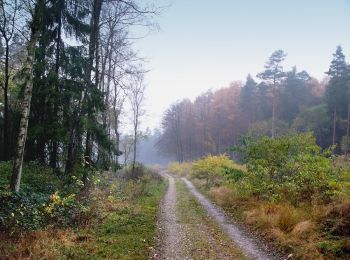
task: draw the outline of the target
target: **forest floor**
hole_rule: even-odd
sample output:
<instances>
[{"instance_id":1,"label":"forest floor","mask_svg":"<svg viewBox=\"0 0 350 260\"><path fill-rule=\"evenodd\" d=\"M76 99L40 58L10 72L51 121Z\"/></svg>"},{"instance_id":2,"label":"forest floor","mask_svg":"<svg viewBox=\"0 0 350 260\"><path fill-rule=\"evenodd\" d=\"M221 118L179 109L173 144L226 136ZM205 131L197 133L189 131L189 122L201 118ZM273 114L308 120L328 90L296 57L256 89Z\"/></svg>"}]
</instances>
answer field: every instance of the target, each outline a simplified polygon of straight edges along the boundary
<instances>
[{"instance_id":1,"label":"forest floor","mask_svg":"<svg viewBox=\"0 0 350 260\"><path fill-rule=\"evenodd\" d=\"M134 181L115 178L114 173L110 173L105 176L89 195L92 200L90 214L86 223L81 225L71 224L73 226L51 225L33 230L14 233L8 232L0 232L0 260L41 259L127 259L133 260L138 259L147 259L155 243L157 217L160 202L164 196L166 188L166 182L156 174L147 174L142 178ZM0 184L3 177L0 173ZM25 176L26 182L30 176ZM40 185L44 182L34 182ZM28 188L28 182L23 184ZM0 202L0 214L2 206Z\"/></svg>"},{"instance_id":2,"label":"forest floor","mask_svg":"<svg viewBox=\"0 0 350 260\"><path fill-rule=\"evenodd\" d=\"M208 200L193 186L191 182L184 178L180 179L167 174L163 174L169 181L168 189L166 194L162 201L159 215L157 240L158 246L150 258L155 259L281 259L278 255L274 253L261 243L258 238L253 236L226 217L223 211Z\"/></svg>"}]
</instances>

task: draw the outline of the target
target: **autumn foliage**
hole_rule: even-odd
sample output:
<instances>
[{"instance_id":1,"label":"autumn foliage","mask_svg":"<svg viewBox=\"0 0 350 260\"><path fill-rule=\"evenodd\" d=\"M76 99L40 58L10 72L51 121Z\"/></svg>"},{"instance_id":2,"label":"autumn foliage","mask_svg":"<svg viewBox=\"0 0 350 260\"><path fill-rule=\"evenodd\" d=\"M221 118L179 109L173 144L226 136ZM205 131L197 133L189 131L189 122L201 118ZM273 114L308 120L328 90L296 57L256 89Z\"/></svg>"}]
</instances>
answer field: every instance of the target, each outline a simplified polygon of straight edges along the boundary
<instances>
[{"instance_id":1,"label":"autumn foliage","mask_svg":"<svg viewBox=\"0 0 350 260\"><path fill-rule=\"evenodd\" d=\"M175 155L177 160L181 162L203 156L209 154L218 154L224 152L226 148L234 144L239 135L243 130L241 124L236 124L239 120L239 99L241 83L237 82L231 84L228 88L224 88L214 92L209 91L198 97L192 102L188 99L175 103L165 112L162 122L163 133L158 143L159 150L170 155Z\"/></svg>"}]
</instances>

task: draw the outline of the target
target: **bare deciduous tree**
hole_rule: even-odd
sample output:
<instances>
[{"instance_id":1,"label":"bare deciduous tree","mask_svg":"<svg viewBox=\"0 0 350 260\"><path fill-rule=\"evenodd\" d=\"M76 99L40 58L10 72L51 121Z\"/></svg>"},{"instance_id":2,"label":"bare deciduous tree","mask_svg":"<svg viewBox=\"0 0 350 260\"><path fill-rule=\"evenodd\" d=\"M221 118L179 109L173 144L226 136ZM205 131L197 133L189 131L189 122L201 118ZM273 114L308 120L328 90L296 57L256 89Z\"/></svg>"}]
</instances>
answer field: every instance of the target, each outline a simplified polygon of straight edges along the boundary
<instances>
[{"instance_id":1,"label":"bare deciduous tree","mask_svg":"<svg viewBox=\"0 0 350 260\"><path fill-rule=\"evenodd\" d=\"M137 152L137 145L139 138L141 135L140 130L139 130L141 122L141 117L146 113L143 109L145 89L146 85L145 86L143 74L139 74L135 76L135 78L130 87L128 98L129 97L132 113L133 138L133 154L132 167L132 171L134 174Z\"/></svg>"},{"instance_id":2,"label":"bare deciduous tree","mask_svg":"<svg viewBox=\"0 0 350 260\"><path fill-rule=\"evenodd\" d=\"M9 69L10 48L10 44L15 32L15 22L17 15L19 6L17 0L0 0L0 33L4 42L5 46L4 63L4 82L1 83L4 93L4 116L3 151L3 160L8 160L9 159L8 155L9 145L8 128L9 130L9 104L8 100L9 80L10 76Z\"/></svg>"}]
</instances>

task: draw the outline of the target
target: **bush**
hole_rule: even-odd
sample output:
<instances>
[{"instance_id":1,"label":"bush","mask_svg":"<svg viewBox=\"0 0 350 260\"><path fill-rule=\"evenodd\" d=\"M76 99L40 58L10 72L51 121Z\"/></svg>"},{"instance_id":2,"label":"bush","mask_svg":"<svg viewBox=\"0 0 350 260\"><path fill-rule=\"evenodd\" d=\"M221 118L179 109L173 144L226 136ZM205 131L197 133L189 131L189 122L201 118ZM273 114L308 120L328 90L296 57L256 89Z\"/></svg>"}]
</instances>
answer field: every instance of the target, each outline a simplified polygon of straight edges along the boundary
<instances>
[{"instance_id":1,"label":"bush","mask_svg":"<svg viewBox=\"0 0 350 260\"><path fill-rule=\"evenodd\" d=\"M21 186L21 191L25 193L42 193L49 194L54 192L57 190L62 188L63 184L62 180L58 176L54 174L51 168L40 165L38 162L35 161L31 162L27 162L23 164ZM10 161L6 162L0 162L0 189L5 190L9 188L10 179L12 171L13 162Z\"/></svg>"},{"instance_id":2,"label":"bush","mask_svg":"<svg viewBox=\"0 0 350 260\"><path fill-rule=\"evenodd\" d=\"M74 226L79 218L89 210L90 199L80 197L79 200L77 194L81 195L82 184L81 179L84 169L81 167L70 176L59 176L53 173L51 168L43 166L36 162L27 162L23 166L21 189L19 193L14 193L9 190L9 182L11 174L12 166L11 162L0 163L0 231L15 232L19 232L39 229L48 225L59 226ZM97 176L90 174L87 176L95 182Z\"/></svg>"},{"instance_id":3,"label":"bush","mask_svg":"<svg viewBox=\"0 0 350 260\"><path fill-rule=\"evenodd\" d=\"M236 164L225 155L215 156L208 156L194 162L192 166L192 177L205 181L207 188L220 186L224 184L234 190L236 195L244 197L250 196L260 199L274 202L281 201L287 201L295 206L300 203L309 202L313 200L328 202L337 195L338 197L347 195L346 191L349 186L344 182L339 182L340 179L346 179L349 174L341 170L336 174L333 168L330 150L321 151L313 135L309 133L304 134L286 135L275 138L263 137L254 141L248 140L237 150L241 153L244 160L245 166L240 166ZM173 165L174 169L178 165Z\"/></svg>"},{"instance_id":4,"label":"bush","mask_svg":"<svg viewBox=\"0 0 350 260\"><path fill-rule=\"evenodd\" d=\"M173 162L168 165L168 172L172 174L177 175L181 177L183 177L189 174L190 174L192 168L192 164L189 162L180 163L178 162Z\"/></svg>"},{"instance_id":5,"label":"bush","mask_svg":"<svg viewBox=\"0 0 350 260\"><path fill-rule=\"evenodd\" d=\"M48 198L42 194L28 194L23 192L18 194L4 191L0 193L0 230L17 231L34 230L41 227L44 227L46 223L45 215L43 211L43 207Z\"/></svg>"},{"instance_id":6,"label":"bush","mask_svg":"<svg viewBox=\"0 0 350 260\"><path fill-rule=\"evenodd\" d=\"M330 184L334 177L332 169L332 161L329 157L329 153L322 152L315 139L312 134L299 134L278 137L274 139L267 137L263 137L255 142L248 142L242 150L245 158L249 174L246 180L251 184L251 188L254 195L261 198L276 200L288 200L295 204L301 201L309 201L314 198L328 199L332 194L332 190Z\"/></svg>"},{"instance_id":7,"label":"bush","mask_svg":"<svg viewBox=\"0 0 350 260\"><path fill-rule=\"evenodd\" d=\"M89 206L82 203L84 201L78 201L75 194L71 194L64 196L59 194L59 192L55 192L55 193L51 195L48 202L44 206L43 211L48 223L56 223L54 224L61 227L65 227L74 225L76 221L80 216L83 213L89 210Z\"/></svg>"},{"instance_id":8,"label":"bush","mask_svg":"<svg viewBox=\"0 0 350 260\"><path fill-rule=\"evenodd\" d=\"M237 165L225 155L213 156L210 155L194 162L192 166L192 177L200 179L204 179L208 187L214 186L218 186L224 181L226 177L234 179L239 179L243 174L242 167Z\"/></svg>"},{"instance_id":9,"label":"bush","mask_svg":"<svg viewBox=\"0 0 350 260\"><path fill-rule=\"evenodd\" d=\"M152 176L156 179L160 179L161 178L156 169L146 167L146 166L141 163L136 163L134 169L133 169L132 165L127 165L129 166L125 167L117 172L117 176L125 180L136 180L144 178L146 176Z\"/></svg>"},{"instance_id":10,"label":"bush","mask_svg":"<svg viewBox=\"0 0 350 260\"><path fill-rule=\"evenodd\" d=\"M159 174L158 170L152 167L152 168L147 167L140 163L136 164L133 173L132 165L125 167L117 172L116 177L119 178L118 184L119 183L118 187L113 187L117 192L121 193L129 199L132 200L136 200L141 197L147 197L153 194L155 184L159 184L163 182L162 178Z\"/></svg>"}]
</instances>

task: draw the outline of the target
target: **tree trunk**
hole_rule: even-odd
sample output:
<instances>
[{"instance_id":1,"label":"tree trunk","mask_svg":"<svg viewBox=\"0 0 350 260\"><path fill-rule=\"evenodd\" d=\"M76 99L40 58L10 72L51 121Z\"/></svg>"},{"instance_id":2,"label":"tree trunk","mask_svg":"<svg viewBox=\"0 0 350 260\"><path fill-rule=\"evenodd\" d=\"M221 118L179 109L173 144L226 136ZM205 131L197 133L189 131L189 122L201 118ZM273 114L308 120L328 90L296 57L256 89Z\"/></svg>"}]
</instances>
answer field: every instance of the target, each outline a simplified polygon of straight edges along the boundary
<instances>
[{"instance_id":1,"label":"tree trunk","mask_svg":"<svg viewBox=\"0 0 350 260\"><path fill-rule=\"evenodd\" d=\"M20 184L22 171L23 158L24 154L25 144L27 136L27 132L31 101L32 95L33 81L33 77L32 73L35 51L36 33L36 29L34 25L32 25L30 39L28 43L27 51L28 51L24 69L27 76L24 91L24 99L23 99L21 116L19 128L19 132L17 141L17 145L15 153L14 162L10 187L12 191L18 192L20 188ZM37 18L38 10L36 10L33 19L33 24Z\"/></svg>"},{"instance_id":2,"label":"tree trunk","mask_svg":"<svg viewBox=\"0 0 350 260\"><path fill-rule=\"evenodd\" d=\"M86 135L86 140L85 157L85 161L86 159L89 163L91 155L92 151L92 142L91 133L89 130Z\"/></svg>"},{"instance_id":3,"label":"tree trunk","mask_svg":"<svg viewBox=\"0 0 350 260\"><path fill-rule=\"evenodd\" d=\"M332 142L333 147L335 144L336 128L336 119L337 113L336 108L334 108L333 117L333 129Z\"/></svg>"},{"instance_id":4,"label":"tree trunk","mask_svg":"<svg viewBox=\"0 0 350 260\"><path fill-rule=\"evenodd\" d=\"M275 117L276 101L276 81L274 77L273 88L273 98L272 103L273 101L272 108L272 122L271 135L274 140L275 136Z\"/></svg>"},{"instance_id":5,"label":"tree trunk","mask_svg":"<svg viewBox=\"0 0 350 260\"><path fill-rule=\"evenodd\" d=\"M116 152L116 163L118 167L119 148L119 118L120 112L118 108L117 109L116 100L116 95L114 98L114 130L116 138L116 148L115 146ZM115 88L116 90L116 85Z\"/></svg>"},{"instance_id":6,"label":"tree trunk","mask_svg":"<svg viewBox=\"0 0 350 260\"><path fill-rule=\"evenodd\" d=\"M92 86L91 77L93 68L93 64L95 59L98 45L99 25L100 17L102 6L103 0L94 0L93 5L92 15L90 24L91 28L89 47L89 58L88 65L86 71L86 76L85 80L87 89L90 89ZM88 130L87 135L86 147L85 152L85 156L87 160L91 160L92 144L92 137L91 132L92 131ZM88 118L93 121L93 116L89 108L88 111ZM96 76L96 81L98 84L98 75L94 75ZM96 73L98 68L96 66Z\"/></svg>"},{"instance_id":7,"label":"tree trunk","mask_svg":"<svg viewBox=\"0 0 350 260\"><path fill-rule=\"evenodd\" d=\"M347 123L346 138L345 153L345 157L347 157L348 153L348 147L349 141L348 143L349 135L350 119L350 103L348 103L348 108Z\"/></svg>"},{"instance_id":8,"label":"tree trunk","mask_svg":"<svg viewBox=\"0 0 350 260\"><path fill-rule=\"evenodd\" d=\"M106 96L104 100L104 103L108 106L109 95L110 91L111 76L112 66L112 45L111 43L113 35L113 31L112 30L108 38L106 49L105 57L104 58L102 54L102 59L101 65L102 63L101 74L100 89L101 91L106 93ZM106 156L103 152L103 151L100 146L99 148L98 155L99 156L98 161L102 161L102 165L105 166L110 160L109 156ZM108 109L106 109L103 113L102 115L103 127L104 130L107 130L107 125ZM105 90L105 88L104 77L105 79L106 73L106 68L107 62L108 60L107 81L107 85ZM109 140L110 139L110 135L108 135ZM102 47L101 49L101 55L102 53ZM96 67L98 66L96 63ZM95 83L98 84L98 82ZM115 105L114 108L115 110Z\"/></svg>"},{"instance_id":9,"label":"tree trunk","mask_svg":"<svg viewBox=\"0 0 350 260\"><path fill-rule=\"evenodd\" d=\"M6 43L5 58L5 72L4 93L4 132L3 139L4 137L3 144L3 157L6 162L9 158L9 138L8 134L9 122L8 96L9 76L9 45L7 40L5 38Z\"/></svg>"},{"instance_id":10,"label":"tree trunk","mask_svg":"<svg viewBox=\"0 0 350 260\"><path fill-rule=\"evenodd\" d=\"M59 92L59 78L60 58L60 51L61 33L61 29L62 25L61 20L61 13L58 19L58 29L56 41L56 62L55 66L56 80L55 93L54 112L55 120L58 120L58 108L59 104L58 100ZM55 136L52 145L52 149L50 157L50 165L54 170L57 168L58 154L58 143L57 136Z\"/></svg>"},{"instance_id":11,"label":"tree trunk","mask_svg":"<svg viewBox=\"0 0 350 260\"><path fill-rule=\"evenodd\" d=\"M136 161L137 149L137 141L138 121L139 114L138 111L138 107L135 115L134 118L134 136L133 151L133 155L132 172L134 176L134 174Z\"/></svg>"},{"instance_id":12,"label":"tree trunk","mask_svg":"<svg viewBox=\"0 0 350 260\"><path fill-rule=\"evenodd\" d=\"M68 175L73 171L74 161L74 131L72 128L70 135L67 152L67 156L65 168L65 174Z\"/></svg>"}]
</instances>

